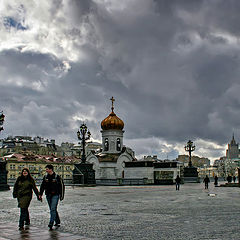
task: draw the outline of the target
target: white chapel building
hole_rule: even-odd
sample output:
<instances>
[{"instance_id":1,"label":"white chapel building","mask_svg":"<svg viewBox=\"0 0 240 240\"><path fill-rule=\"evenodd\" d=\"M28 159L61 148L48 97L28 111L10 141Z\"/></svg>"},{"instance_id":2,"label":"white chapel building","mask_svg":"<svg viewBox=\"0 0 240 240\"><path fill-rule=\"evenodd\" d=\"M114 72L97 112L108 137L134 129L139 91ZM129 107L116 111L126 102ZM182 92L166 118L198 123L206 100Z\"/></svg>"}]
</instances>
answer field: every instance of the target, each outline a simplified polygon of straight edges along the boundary
<instances>
[{"instance_id":1,"label":"white chapel building","mask_svg":"<svg viewBox=\"0 0 240 240\"><path fill-rule=\"evenodd\" d=\"M111 113L101 122L102 134L102 151L96 155L93 151L87 157L87 162L92 163L95 171L96 184L110 184L110 185L119 183L120 179L124 179L124 168L125 162L131 162L136 160L134 153L131 149L124 146L123 143L124 123L114 112L114 106L113 104L115 100L113 97L111 98L112 104Z\"/></svg>"}]
</instances>

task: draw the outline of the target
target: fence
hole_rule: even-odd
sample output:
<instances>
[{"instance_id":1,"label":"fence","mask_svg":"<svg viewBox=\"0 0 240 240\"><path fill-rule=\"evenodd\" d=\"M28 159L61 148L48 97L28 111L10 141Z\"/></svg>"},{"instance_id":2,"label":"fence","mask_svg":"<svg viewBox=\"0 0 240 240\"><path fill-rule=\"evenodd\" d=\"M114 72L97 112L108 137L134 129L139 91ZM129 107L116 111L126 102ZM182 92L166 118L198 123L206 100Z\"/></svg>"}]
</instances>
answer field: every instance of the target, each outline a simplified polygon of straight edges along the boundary
<instances>
[{"instance_id":1,"label":"fence","mask_svg":"<svg viewBox=\"0 0 240 240\"><path fill-rule=\"evenodd\" d=\"M66 178L68 179L63 179L65 185L72 185L73 181L72 178ZM8 185L10 186L14 186L14 185L16 181L16 179L14 178L9 178L8 181ZM40 185L42 182L42 177L41 179L39 178L37 179L35 179L35 181L36 185Z\"/></svg>"}]
</instances>

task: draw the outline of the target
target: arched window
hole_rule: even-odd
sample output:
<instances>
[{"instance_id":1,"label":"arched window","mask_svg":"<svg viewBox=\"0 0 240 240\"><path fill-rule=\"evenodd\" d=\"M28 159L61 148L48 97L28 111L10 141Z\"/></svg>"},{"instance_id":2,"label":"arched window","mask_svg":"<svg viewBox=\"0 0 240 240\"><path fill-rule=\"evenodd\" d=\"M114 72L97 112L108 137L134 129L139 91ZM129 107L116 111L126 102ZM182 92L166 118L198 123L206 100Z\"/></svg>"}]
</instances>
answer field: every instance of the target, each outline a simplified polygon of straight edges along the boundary
<instances>
[{"instance_id":1,"label":"arched window","mask_svg":"<svg viewBox=\"0 0 240 240\"><path fill-rule=\"evenodd\" d=\"M116 147L117 151L121 151L121 145L120 138L117 138L117 140Z\"/></svg>"},{"instance_id":2,"label":"arched window","mask_svg":"<svg viewBox=\"0 0 240 240\"><path fill-rule=\"evenodd\" d=\"M108 138L106 138L104 144L104 151L108 151L109 149L109 143Z\"/></svg>"}]
</instances>

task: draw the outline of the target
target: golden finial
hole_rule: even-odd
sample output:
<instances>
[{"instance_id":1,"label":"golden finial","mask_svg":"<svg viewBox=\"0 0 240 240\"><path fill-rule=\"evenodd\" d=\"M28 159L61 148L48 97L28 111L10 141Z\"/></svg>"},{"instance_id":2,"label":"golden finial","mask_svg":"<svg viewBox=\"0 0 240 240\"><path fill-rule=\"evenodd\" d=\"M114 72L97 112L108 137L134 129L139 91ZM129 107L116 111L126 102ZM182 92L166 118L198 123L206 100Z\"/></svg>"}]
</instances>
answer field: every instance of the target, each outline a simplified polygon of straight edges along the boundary
<instances>
[{"instance_id":1,"label":"golden finial","mask_svg":"<svg viewBox=\"0 0 240 240\"><path fill-rule=\"evenodd\" d=\"M114 104L115 98L114 100L113 95L111 99L110 99L112 102L112 109L111 107L112 111L113 113L114 108Z\"/></svg>"}]
</instances>

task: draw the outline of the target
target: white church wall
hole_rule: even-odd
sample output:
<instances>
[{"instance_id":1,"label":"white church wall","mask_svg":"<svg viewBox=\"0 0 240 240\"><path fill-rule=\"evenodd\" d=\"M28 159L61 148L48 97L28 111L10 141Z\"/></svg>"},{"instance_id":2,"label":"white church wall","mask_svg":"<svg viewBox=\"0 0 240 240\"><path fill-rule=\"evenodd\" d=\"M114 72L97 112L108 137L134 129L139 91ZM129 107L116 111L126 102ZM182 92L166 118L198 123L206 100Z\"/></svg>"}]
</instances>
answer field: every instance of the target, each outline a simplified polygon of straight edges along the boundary
<instances>
[{"instance_id":1,"label":"white church wall","mask_svg":"<svg viewBox=\"0 0 240 240\"><path fill-rule=\"evenodd\" d=\"M99 174L99 163L98 159L95 155L91 154L91 155L87 157L87 162L92 163L93 165L93 170L95 170L95 178L99 178L100 177Z\"/></svg>"},{"instance_id":2,"label":"white church wall","mask_svg":"<svg viewBox=\"0 0 240 240\"><path fill-rule=\"evenodd\" d=\"M127 153L126 152L122 154L121 154L118 159L117 164L117 178L122 178L123 174L123 170L124 171L124 175L125 177L125 173L124 162L128 162L132 161L132 157Z\"/></svg>"},{"instance_id":3,"label":"white church wall","mask_svg":"<svg viewBox=\"0 0 240 240\"><path fill-rule=\"evenodd\" d=\"M125 131L119 130L101 130L102 134L103 152L106 153L120 153L122 149L123 145L123 132ZM119 151L117 151L117 140L119 137L120 141L121 147ZM104 145L106 137L108 140L108 149L106 152Z\"/></svg>"},{"instance_id":4,"label":"white church wall","mask_svg":"<svg viewBox=\"0 0 240 240\"><path fill-rule=\"evenodd\" d=\"M116 163L112 162L100 162L99 165L99 179L117 179L117 174Z\"/></svg>"},{"instance_id":5,"label":"white church wall","mask_svg":"<svg viewBox=\"0 0 240 240\"><path fill-rule=\"evenodd\" d=\"M124 162L127 162L132 161L132 157L127 153L124 153L120 155L117 161L118 162L99 162L98 158L93 154L92 154L88 156L87 161L88 162L93 164L93 168L95 171L95 178L98 179L115 179L122 178L123 176L124 166Z\"/></svg>"}]
</instances>

